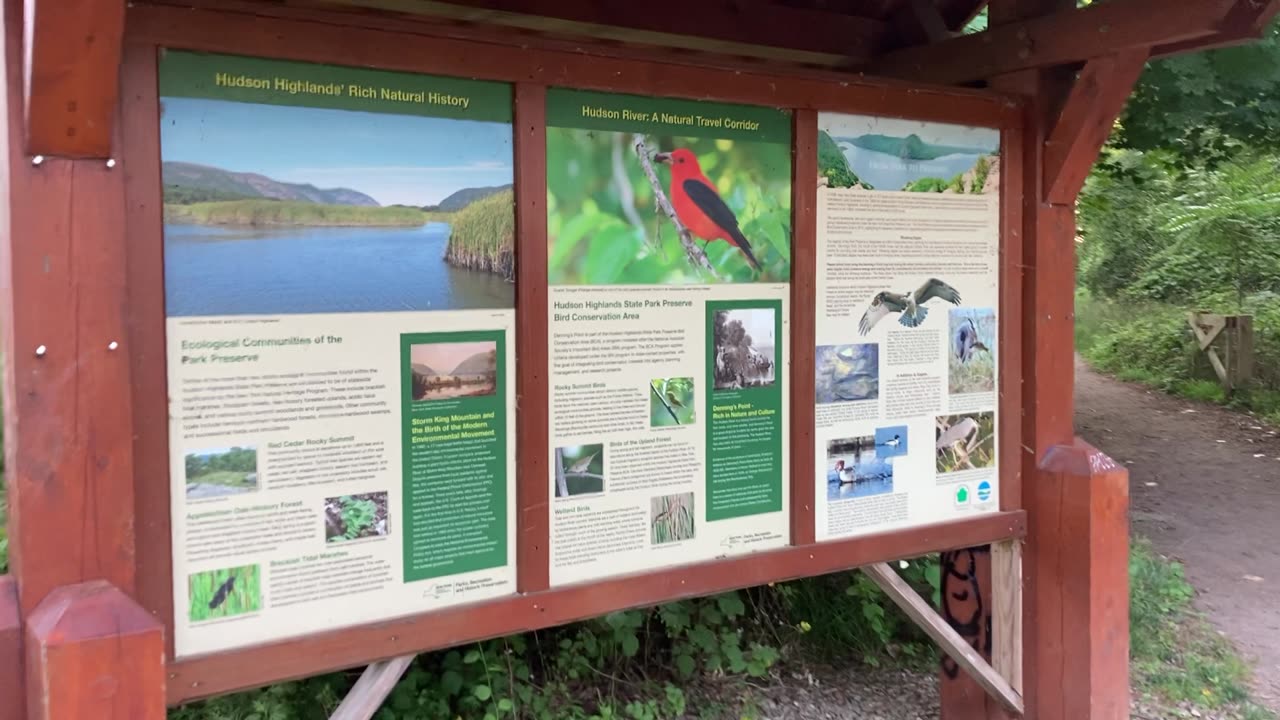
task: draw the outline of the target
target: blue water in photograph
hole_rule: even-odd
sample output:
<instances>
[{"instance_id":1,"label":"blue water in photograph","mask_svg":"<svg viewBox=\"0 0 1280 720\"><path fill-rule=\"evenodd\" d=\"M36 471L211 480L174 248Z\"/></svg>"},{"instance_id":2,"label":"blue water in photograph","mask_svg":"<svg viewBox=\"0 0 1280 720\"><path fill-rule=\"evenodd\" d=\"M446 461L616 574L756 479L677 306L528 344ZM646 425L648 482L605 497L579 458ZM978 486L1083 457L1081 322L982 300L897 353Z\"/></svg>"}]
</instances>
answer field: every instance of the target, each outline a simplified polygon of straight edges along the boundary
<instances>
[{"instance_id":1,"label":"blue water in photograph","mask_svg":"<svg viewBox=\"0 0 1280 720\"><path fill-rule=\"evenodd\" d=\"M203 225L165 225L166 304L168 316L377 312L464 309L510 308L514 301L514 286L496 274L457 268L444 262L443 257L450 230L448 223L429 223L418 228L328 227L223 227Z\"/></svg>"},{"instance_id":2,"label":"blue water in photograph","mask_svg":"<svg viewBox=\"0 0 1280 720\"><path fill-rule=\"evenodd\" d=\"M842 141L840 145L854 173L878 190L900 191L909 183L922 178L930 177L948 180L973 168L980 156L975 154L956 154L925 161L904 161L897 156L861 148Z\"/></svg>"},{"instance_id":3,"label":"blue water in photograph","mask_svg":"<svg viewBox=\"0 0 1280 720\"><path fill-rule=\"evenodd\" d=\"M830 501L866 497L893 492L893 466L891 460L878 456L875 448L867 448L860 452L834 455L828 455L827 478L827 499ZM835 468L838 460L844 460L845 466L843 473Z\"/></svg>"},{"instance_id":4,"label":"blue water in photograph","mask_svg":"<svg viewBox=\"0 0 1280 720\"><path fill-rule=\"evenodd\" d=\"M818 346L815 355L815 400L817 404L874 400L879 397L879 380L878 343Z\"/></svg>"},{"instance_id":5,"label":"blue water in photograph","mask_svg":"<svg viewBox=\"0 0 1280 720\"><path fill-rule=\"evenodd\" d=\"M906 425L877 428L875 432L876 453L881 457L892 457L903 456L908 453L908 429Z\"/></svg>"}]
</instances>

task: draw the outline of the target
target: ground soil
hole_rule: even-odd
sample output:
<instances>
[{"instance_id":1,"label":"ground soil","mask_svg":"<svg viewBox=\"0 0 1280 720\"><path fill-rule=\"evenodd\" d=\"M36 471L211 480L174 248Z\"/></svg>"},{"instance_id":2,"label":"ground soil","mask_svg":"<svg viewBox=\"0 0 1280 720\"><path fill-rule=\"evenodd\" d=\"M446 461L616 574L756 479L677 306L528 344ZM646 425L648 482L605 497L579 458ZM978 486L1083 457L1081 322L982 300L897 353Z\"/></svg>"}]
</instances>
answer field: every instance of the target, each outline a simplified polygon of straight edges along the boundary
<instances>
[{"instance_id":1,"label":"ground soil","mask_svg":"<svg viewBox=\"0 0 1280 720\"><path fill-rule=\"evenodd\" d=\"M1076 433L1127 467L1130 473L1132 527L1135 534L1149 538L1157 551L1185 563L1187 577L1199 592L1195 602L1213 624L1229 638L1255 667L1256 702L1280 711L1280 436L1253 416L1188 401L1097 374L1077 360L1076 373Z\"/></svg>"}]
</instances>

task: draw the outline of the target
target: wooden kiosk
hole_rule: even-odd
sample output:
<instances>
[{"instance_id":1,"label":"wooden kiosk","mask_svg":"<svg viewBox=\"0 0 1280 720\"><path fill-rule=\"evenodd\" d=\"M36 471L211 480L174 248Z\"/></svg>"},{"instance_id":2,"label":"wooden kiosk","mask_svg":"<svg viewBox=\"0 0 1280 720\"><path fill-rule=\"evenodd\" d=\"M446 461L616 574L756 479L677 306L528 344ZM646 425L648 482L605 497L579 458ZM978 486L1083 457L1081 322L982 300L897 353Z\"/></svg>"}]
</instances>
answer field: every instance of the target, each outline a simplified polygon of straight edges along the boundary
<instances>
[{"instance_id":1,"label":"wooden kiosk","mask_svg":"<svg viewBox=\"0 0 1280 720\"><path fill-rule=\"evenodd\" d=\"M628 3L533 0L150 0L4 0L3 24L8 103L3 215L5 422L13 574L0 578L0 719L162 718L168 705L371 662L374 682L414 653L689 596L862 567L944 647L943 717L1121 718L1128 717L1127 472L1072 435L1074 198L1148 59L1253 39L1280 7L1276 0L1113 0L1078 9L1074 0L990 0L988 31L958 33L988 3L977 0L756 0ZM399 290L415 248L347 255L337 227L413 225L423 239L440 219L453 224L442 277L484 270L468 306ZM403 190L468 173L512 194L507 246L463 247L463 212L443 197ZM883 562L944 551L944 608L930 610ZM986 358L987 406L958 400L951 359ZM317 226L306 263L271 259L286 240L265 237L287 224ZM918 190L918 229L893 225L896 271L875 259L887 216L913 212L901 190ZM496 152L425 164L415 143L440 129L461 146ZM663 489L641 448L652 442L684 464L678 493ZM400 152L344 156L324 138L400 137ZM274 136L271 123L303 105L337 118L329 137L308 120ZM439 496L472 481L487 510L441 511ZM975 262L936 262L940 234L964 232ZM325 606L298 576L357 577ZM263 140L316 166L255 164ZM942 290L892 296L948 272L971 279ZM270 389L291 382L323 398L296 406ZM637 412L634 438L605 423ZM621 210L591 226L586 219L622 196ZM326 292L295 281L303 264ZM388 309L344 326L334 316ZM475 138L497 126L507 134L489 146ZM388 229L364 249L402 240ZM964 316L960 295L987 305ZM463 467L457 447L484 459Z\"/></svg>"}]
</instances>

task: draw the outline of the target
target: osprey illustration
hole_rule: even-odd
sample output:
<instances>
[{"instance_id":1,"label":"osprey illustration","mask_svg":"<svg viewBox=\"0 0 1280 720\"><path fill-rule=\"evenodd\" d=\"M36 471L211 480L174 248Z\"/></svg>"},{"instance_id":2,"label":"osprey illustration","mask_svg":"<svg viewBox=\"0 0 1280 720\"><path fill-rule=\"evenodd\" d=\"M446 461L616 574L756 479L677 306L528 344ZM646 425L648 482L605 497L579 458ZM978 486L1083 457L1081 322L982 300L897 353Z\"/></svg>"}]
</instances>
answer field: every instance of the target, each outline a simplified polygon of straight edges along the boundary
<instances>
[{"instance_id":1,"label":"osprey illustration","mask_svg":"<svg viewBox=\"0 0 1280 720\"><path fill-rule=\"evenodd\" d=\"M899 322L906 327L918 327L926 317L929 310L922 305L932 299L938 298L956 305L960 304L961 299L957 290L939 279L931 278L913 292L901 294L888 291L879 292L874 298L859 323L859 334L866 335L883 318L893 313L900 313Z\"/></svg>"}]
</instances>

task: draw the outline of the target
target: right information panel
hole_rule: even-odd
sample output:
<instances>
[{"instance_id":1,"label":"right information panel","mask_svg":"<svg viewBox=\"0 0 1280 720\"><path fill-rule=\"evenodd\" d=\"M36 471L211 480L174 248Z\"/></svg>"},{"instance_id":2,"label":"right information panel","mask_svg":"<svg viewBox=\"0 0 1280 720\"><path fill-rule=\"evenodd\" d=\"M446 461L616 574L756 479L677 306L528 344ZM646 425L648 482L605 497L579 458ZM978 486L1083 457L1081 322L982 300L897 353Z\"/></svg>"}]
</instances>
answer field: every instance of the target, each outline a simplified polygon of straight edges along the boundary
<instances>
[{"instance_id":1,"label":"right information panel","mask_svg":"<svg viewBox=\"0 0 1280 720\"><path fill-rule=\"evenodd\" d=\"M998 509L997 427L999 267L999 132L993 129L821 112L818 136L817 306L815 368L817 500L815 537L828 540L937 522Z\"/></svg>"}]
</instances>

